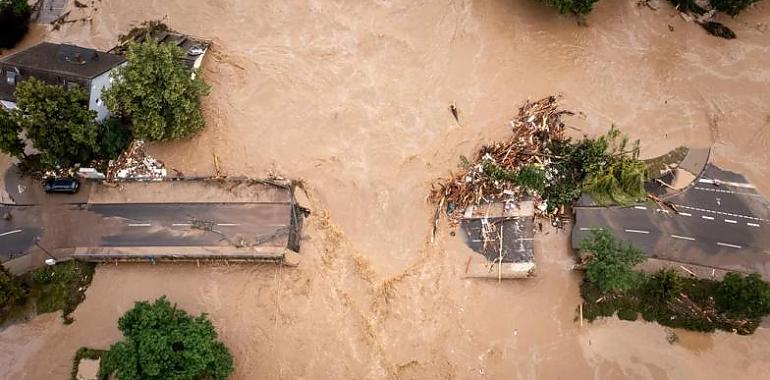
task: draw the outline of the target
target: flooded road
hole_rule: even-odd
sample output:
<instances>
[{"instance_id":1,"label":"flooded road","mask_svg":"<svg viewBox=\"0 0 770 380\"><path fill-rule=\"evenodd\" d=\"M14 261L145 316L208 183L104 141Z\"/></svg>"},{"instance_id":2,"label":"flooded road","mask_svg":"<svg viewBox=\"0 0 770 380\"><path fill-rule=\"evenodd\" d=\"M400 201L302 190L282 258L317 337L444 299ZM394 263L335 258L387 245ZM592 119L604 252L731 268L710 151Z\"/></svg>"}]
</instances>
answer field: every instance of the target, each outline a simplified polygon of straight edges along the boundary
<instances>
[{"instance_id":1,"label":"flooded road","mask_svg":"<svg viewBox=\"0 0 770 380\"><path fill-rule=\"evenodd\" d=\"M437 244L429 244L431 210L425 199L432 181L458 166L460 155L471 155L479 145L508 134L507 122L524 100L561 92L568 108L584 113L572 119L576 135L602 133L613 124L642 141L643 155L657 155L679 145L714 145L718 162L741 171L770 195L770 181L764 174L770 155L770 4L763 2L737 19L725 21L740 37L733 41L720 40L683 21L667 4L657 11L637 7L634 1L601 1L583 27L532 0L450 1L195 1L102 1L89 8L72 9L71 19L83 19L50 33L46 38L108 49L132 23L163 17L177 31L213 39L214 46L204 65L204 76L213 88L205 103L208 128L193 140L151 147L153 155L186 174L212 174L212 154L218 154L225 174L257 176L271 172L303 180L315 205L303 247L304 262L296 269L267 267L101 266L73 325L63 326L48 315L0 333L0 378L39 379L66 374L75 350L82 345L104 347L119 337L114 321L137 300L167 294L190 312L208 311L236 360L236 378L606 378L759 378L770 366L760 359L770 353L770 332L761 329L754 337L681 335L679 344L669 345L663 327L610 321L580 328L574 320L580 277L572 273L566 235L553 232L538 237L538 279L501 283L461 279L469 250L443 226ZM458 124L447 109L453 102L460 111ZM52 364L45 368L32 364L43 361Z\"/></svg>"}]
</instances>

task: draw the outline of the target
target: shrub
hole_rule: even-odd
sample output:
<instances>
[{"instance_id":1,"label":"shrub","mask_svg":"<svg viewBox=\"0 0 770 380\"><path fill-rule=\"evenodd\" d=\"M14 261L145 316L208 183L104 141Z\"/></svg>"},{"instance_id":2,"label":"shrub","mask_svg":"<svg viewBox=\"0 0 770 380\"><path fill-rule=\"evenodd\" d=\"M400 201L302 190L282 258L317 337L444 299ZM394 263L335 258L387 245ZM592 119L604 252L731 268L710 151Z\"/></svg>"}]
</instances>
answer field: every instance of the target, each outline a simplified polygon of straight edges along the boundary
<instances>
[{"instance_id":1,"label":"shrub","mask_svg":"<svg viewBox=\"0 0 770 380\"><path fill-rule=\"evenodd\" d=\"M25 36L28 30L28 26L31 13L31 9L27 0L0 0L0 48L12 48Z\"/></svg>"},{"instance_id":2,"label":"shrub","mask_svg":"<svg viewBox=\"0 0 770 380\"><path fill-rule=\"evenodd\" d=\"M666 269L661 269L649 277L646 285L648 294L653 300L663 304L671 300L682 291L683 282L675 270L668 268Z\"/></svg>"},{"instance_id":3,"label":"shrub","mask_svg":"<svg viewBox=\"0 0 770 380\"><path fill-rule=\"evenodd\" d=\"M103 96L108 107L114 115L128 119L131 123L134 135L138 138L155 141L164 141L189 137L203 129L205 123L200 107L200 98L208 92L208 87L197 74L194 80L181 62L185 51L174 45L148 39L141 43L130 42L126 55L127 64L119 69L115 77L118 81L104 92Z\"/></svg>"},{"instance_id":4,"label":"shrub","mask_svg":"<svg viewBox=\"0 0 770 380\"><path fill-rule=\"evenodd\" d=\"M638 285L641 278L639 273L633 271L634 266L645 261L646 257L642 252L631 245L620 242L607 230L597 230L585 238L581 243L580 248L585 256L586 278L595 285L604 293L617 292L621 293L631 289Z\"/></svg>"},{"instance_id":5,"label":"shrub","mask_svg":"<svg viewBox=\"0 0 770 380\"><path fill-rule=\"evenodd\" d=\"M540 0L543 2L558 9L560 13L564 14L568 12L571 12L575 14L584 15L590 13L594 4L599 0Z\"/></svg>"},{"instance_id":6,"label":"shrub","mask_svg":"<svg viewBox=\"0 0 770 380\"><path fill-rule=\"evenodd\" d=\"M758 318L770 313L770 284L763 281L759 275L755 273L745 276L732 272L726 274L716 291L716 303L720 311L725 313L732 318Z\"/></svg>"},{"instance_id":7,"label":"shrub","mask_svg":"<svg viewBox=\"0 0 770 380\"><path fill-rule=\"evenodd\" d=\"M15 280L8 270L4 266L0 264L0 315L21 300L24 295L24 291Z\"/></svg>"},{"instance_id":8,"label":"shrub","mask_svg":"<svg viewBox=\"0 0 770 380\"><path fill-rule=\"evenodd\" d=\"M103 368L106 374L114 373L119 380L191 379L226 380L233 371L233 360L227 348L217 340L217 333L205 314L195 318L168 302L165 297L161 297L151 304L143 301L135 303L134 308L126 312L118 321L118 327L126 339L113 345L107 354Z\"/></svg>"},{"instance_id":9,"label":"shrub","mask_svg":"<svg viewBox=\"0 0 770 380\"><path fill-rule=\"evenodd\" d=\"M542 166L531 164L518 169L516 172L513 179L514 183L530 191L533 191L539 194L543 194L546 184L546 174L545 170Z\"/></svg>"},{"instance_id":10,"label":"shrub","mask_svg":"<svg viewBox=\"0 0 770 380\"><path fill-rule=\"evenodd\" d=\"M711 5L717 10L732 16L736 16L738 14L750 5L759 1L760 0L711 0Z\"/></svg>"},{"instance_id":11,"label":"shrub","mask_svg":"<svg viewBox=\"0 0 770 380\"><path fill-rule=\"evenodd\" d=\"M20 159L24 157L24 151L25 145L21 138L19 137L22 129L18 121L13 116L11 113L0 109L0 150L12 156Z\"/></svg>"}]
</instances>

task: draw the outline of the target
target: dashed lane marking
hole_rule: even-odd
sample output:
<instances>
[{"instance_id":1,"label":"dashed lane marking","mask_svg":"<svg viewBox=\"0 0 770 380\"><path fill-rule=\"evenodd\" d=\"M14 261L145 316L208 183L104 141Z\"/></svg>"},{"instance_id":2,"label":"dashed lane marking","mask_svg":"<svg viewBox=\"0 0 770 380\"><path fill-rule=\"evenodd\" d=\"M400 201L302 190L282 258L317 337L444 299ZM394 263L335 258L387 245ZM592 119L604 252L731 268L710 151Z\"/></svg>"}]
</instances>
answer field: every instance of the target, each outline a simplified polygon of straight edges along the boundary
<instances>
[{"instance_id":1,"label":"dashed lane marking","mask_svg":"<svg viewBox=\"0 0 770 380\"><path fill-rule=\"evenodd\" d=\"M650 233L649 231L639 230L630 229L626 229L625 232L632 233L644 234L648 234Z\"/></svg>"},{"instance_id":2,"label":"dashed lane marking","mask_svg":"<svg viewBox=\"0 0 770 380\"><path fill-rule=\"evenodd\" d=\"M733 217L759 221L763 221L765 219L745 215L730 213L706 209L695 207L693 207L677 204L674 206L686 209L698 211L707 213L711 213L719 215L729 216Z\"/></svg>"},{"instance_id":3,"label":"dashed lane marking","mask_svg":"<svg viewBox=\"0 0 770 380\"><path fill-rule=\"evenodd\" d=\"M671 235L672 238L686 240L690 241L694 241L695 239L696 238L683 236L677 235Z\"/></svg>"},{"instance_id":4,"label":"dashed lane marking","mask_svg":"<svg viewBox=\"0 0 770 380\"><path fill-rule=\"evenodd\" d=\"M760 225L755 223L747 223L748 226L756 227L760 227Z\"/></svg>"},{"instance_id":5,"label":"dashed lane marking","mask_svg":"<svg viewBox=\"0 0 770 380\"><path fill-rule=\"evenodd\" d=\"M710 216L704 216L706 215L702 216L703 219L712 220L716 219L715 218Z\"/></svg>"},{"instance_id":6,"label":"dashed lane marking","mask_svg":"<svg viewBox=\"0 0 770 380\"><path fill-rule=\"evenodd\" d=\"M635 209L646 210L647 208L648 207L642 206L634 206Z\"/></svg>"},{"instance_id":7,"label":"dashed lane marking","mask_svg":"<svg viewBox=\"0 0 770 380\"><path fill-rule=\"evenodd\" d=\"M580 227L579 230L582 231L590 231L603 230L603 228L596 228Z\"/></svg>"},{"instance_id":8,"label":"dashed lane marking","mask_svg":"<svg viewBox=\"0 0 770 380\"><path fill-rule=\"evenodd\" d=\"M724 219L724 220L726 223L737 224L737 221L736 220L728 219Z\"/></svg>"},{"instance_id":9,"label":"dashed lane marking","mask_svg":"<svg viewBox=\"0 0 770 380\"><path fill-rule=\"evenodd\" d=\"M758 197L761 195L760 194L748 192L742 192L719 189L711 188L698 187L694 187L696 190L712 192L730 194L736 194L748 196Z\"/></svg>"},{"instance_id":10,"label":"dashed lane marking","mask_svg":"<svg viewBox=\"0 0 770 380\"><path fill-rule=\"evenodd\" d=\"M692 216L692 214L683 212L679 212L678 215L685 216Z\"/></svg>"},{"instance_id":11,"label":"dashed lane marking","mask_svg":"<svg viewBox=\"0 0 770 380\"><path fill-rule=\"evenodd\" d=\"M192 226L192 224L190 223L176 223L172 224L172 226Z\"/></svg>"},{"instance_id":12,"label":"dashed lane marking","mask_svg":"<svg viewBox=\"0 0 770 380\"><path fill-rule=\"evenodd\" d=\"M9 231L4 233L0 233L0 237L9 235L21 232L23 231L21 229L17 229L15 230Z\"/></svg>"},{"instance_id":13,"label":"dashed lane marking","mask_svg":"<svg viewBox=\"0 0 770 380\"><path fill-rule=\"evenodd\" d=\"M721 242L717 242L717 245L720 246L732 248L739 249L743 248L741 247L743 246L733 244L725 243Z\"/></svg>"},{"instance_id":14,"label":"dashed lane marking","mask_svg":"<svg viewBox=\"0 0 770 380\"><path fill-rule=\"evenodd\" d=\"M227 227L228 226L238 226L241 224L225 223L220 223L222 224L217 224L217 226Z\"/></svg>"},{"instance_id":15,"label":"dashed lane marking","mask_svg":"<svg viewBox=\"0 0 770 380\"><path fill-rule=\"evenodd\" d=\"M128 226L131 227L149 227L153 225L150 223L129 223Z\"/></svg>"},{"instance_id":16,"label":"dashed lane marking","mask_svg":"<svg viewBox=\"0 0 770 380\"><path fill-rule=\"evenodd\" d=\"M705 178L701 178L700 180L699 178L699 183L706 183L714 185L724 185L741 188L748 188L753 189L756 188L752 185L748 183L739 183L735 182L723 181L716 179Z\"/></svg>"}]
</instances>

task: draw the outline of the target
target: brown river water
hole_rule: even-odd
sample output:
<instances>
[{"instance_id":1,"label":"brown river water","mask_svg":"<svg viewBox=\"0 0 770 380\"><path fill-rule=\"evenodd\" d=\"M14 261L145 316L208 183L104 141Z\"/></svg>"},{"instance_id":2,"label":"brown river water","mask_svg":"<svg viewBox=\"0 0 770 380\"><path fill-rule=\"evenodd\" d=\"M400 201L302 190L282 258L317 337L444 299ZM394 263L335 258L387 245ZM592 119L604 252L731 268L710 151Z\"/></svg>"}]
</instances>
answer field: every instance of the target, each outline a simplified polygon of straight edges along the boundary
<instances>
[{"instance_id":1,"label":"brown river water","mask_svg":"<svg viewBox=\"0 0 770 380\"><path fill-rule=\"evenodd\" d=\"M165 294L191 312L208 312L237 361L234 379L279 378L393 378L599 379L763 378L770 370L770 331L762 329L749 338L723 333L706 335L678 331L679 343L668 344L666 329L654 324L620 322L612 319L581 327L575 320L580 276L569 270L573 262L565 232L549 231L537 236L539 276L531 280L507 282L468 280L461 278L470 251L443 225L435 245L429 242L432 208L424 201L433 180L455 168L461 155L470 155L482 144L507 135L507 121L525 99L561 93L567 108L583 113L571 120L575 135L601 133L613 124L642 142L644 156L658 155L678 145L714 145L718 163L743 172L768 195L770 186L765 169L770 162L770 5L766 0L736 19L724 20L740 37L733 41L717 39L683 20L665 3L657 11L637 7L634 0L604 0L589 17L587 28L531 0L439 1L278 1L99 1L83 9L73 7L70 19L84 19L36 37L108 48L134 23L163 16L173 29L213 40L214 46L204 65L204 76L213 88L205 103L209 127L198 138L151 148L154 154L188 175L213 172L212 155L219 155L225 174L259 176L271 172L305 181L312 204L299 268L264 266L125 265L100 267L73 324L64 327L54 315L44 315L0 332L0 379L64 379L78 346L106 347L120 337L114 322L135 301ZM447 108L454 102L461 113L457 124Z\"/></svg>"}]
</instances>

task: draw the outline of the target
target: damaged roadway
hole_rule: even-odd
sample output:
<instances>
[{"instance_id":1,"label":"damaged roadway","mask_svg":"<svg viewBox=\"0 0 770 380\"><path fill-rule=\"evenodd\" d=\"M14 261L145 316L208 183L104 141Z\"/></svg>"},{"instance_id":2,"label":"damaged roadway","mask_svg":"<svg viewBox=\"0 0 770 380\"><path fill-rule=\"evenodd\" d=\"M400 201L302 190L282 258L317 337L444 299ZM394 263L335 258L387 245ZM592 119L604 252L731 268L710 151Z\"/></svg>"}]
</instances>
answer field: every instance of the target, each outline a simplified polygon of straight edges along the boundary
<instances>
[{"instance_id":1,"label":"damaged roadway","mask_svg":"<svg viewBox=\"0 0 770 380\"><path fill-rule=\"evenodd\" d=\"M185 202L131 203L45 203L37 205L0 205L0 237L0 261L14 272L22 272L42 265L47 258L66 259L78 254L78 259L90 254L102 261L111 254L135 257L140 260L153 261L154 257L185 254L210 258L216 254L227 256L260 255L270 258L282 255L287 248L297 250L301 213L296 209L291 190L271 184L250 182L241 184L197 181L174 185L176 189L210 193L219 196L221 192L237 188L240 192L247 187L254 196L236 200L228 199L218 202L200 197L197 202L188 202L183 193L176 197L166 194L159 199L179 198ZM168 183L135 184L133 190L170 187Z\"/></svg>"}]
</instances>

